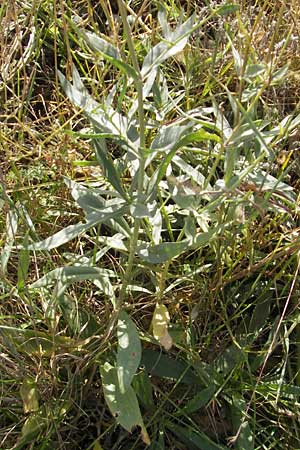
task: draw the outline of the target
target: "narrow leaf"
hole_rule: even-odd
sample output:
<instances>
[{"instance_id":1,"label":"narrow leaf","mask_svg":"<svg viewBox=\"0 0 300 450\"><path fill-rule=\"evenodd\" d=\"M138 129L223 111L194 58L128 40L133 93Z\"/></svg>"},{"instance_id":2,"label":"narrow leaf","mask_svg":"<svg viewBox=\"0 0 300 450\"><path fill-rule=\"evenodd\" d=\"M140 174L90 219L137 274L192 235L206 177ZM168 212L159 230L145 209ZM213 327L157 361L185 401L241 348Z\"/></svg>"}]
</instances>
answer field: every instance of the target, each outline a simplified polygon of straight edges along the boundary
<instances>
[{"instance_id":1,"label":"narrow leaf","mask_svg":"<svg viewBox=\"0 0 300 450\"><path fill-rule=\"evenodd\" d=\"M20 250L19 254L18 267L18 278L17 287L20 292L24 289L28 272L30 261L30 253L28 249L27 250L28 242L28 234L26 234L24 240L23 244L24 248Z\"/></svg>"},{"instance_id":2,"label":"narrow leaf","mask_svg":"<svg viewBox=\"0 0 300 450\"><path fill-rule=\"evenodd\" d=\"M237 4L225 4L227 5L223 5L216 10L216 14L221 16L225 16L236 12L240 9L240 6Z\"/></svg>"},{"instance_id":3,"label":"narrow leaf","mask_svg":"<svg viewBox=\"0 0 300 450\"><path fill-rule=\"evenodd\" d=\"M141 370L139 373L134 376L132 383L133 388L138 397L140 401L146 409L150 410L154 407L153 390L151 381L149 376L145 370Z\"/></svg>"},{"instance_id":4,"label":"narrow leaf","mask_svg":"<svg viewBox=\"0 0 300 450\"><path fill-rule=\"evenodd\" d=\"M196 448L200 450L227 450L227 447L225 447L212 441L206 434L198 430L193 429L186 427L180 426L170 422L167 422L166 426L178 437L180 441L185 443L188 446L192 445Z\"/></svg>"},{"instance_id":5,"label":"narrow leaf","mask_svg":"<svg viewBox=\"0 0 300 450\"><path fill-rule=\"evenodd\" d=\"M188 36L192 33L193 29L194 21L194 17L192 16L184 23L176 28L173 32L165 29L168 35L164 36L166 40L154 46L149 52L146 56L143 63L141 71L143 77L146 77L154 68L159 66L163 62L170 57L173 56L183 50L188 41Z\"/></svg>"},{"instance_id":6,"label":"narrow leaf","mask_svg":"<svg viewBox=\"0 0 300 450\"><path fill-rule=\"evenodd\" d=\"M60 246L68 242L81 234L85 232L94 226L103 222L106 220L122 216L126 213L127 207L119 207L117 208L109 208L105 209L102 213L98 212L92 213L87 216L87 224L80 223L73 225L68 226L62 230L56 233L52 236L42 241L29 245L28 248L30 250L49 250Z\"/></svg>"},{"instance_id":7,"label":"narrow leaf","mask_svg":"<svg viewBox=\"0 0 300 450\"><path fill-rule=\"evenodd\" d=\"M201 384L201 380L192 370L188 362L180 360L176 360L167 355L160 352L149 349L143 349L141 364L145 367L146 371L152 375L164 378L176 380L189 385L197 385Z\"/></svg>"},{"instance_id":8,"label":"narrow leaf","mask_svg":"<svg viewBox=\"0 0 300 450\"><path fill-rule=\"evenodd\" d=\"M184 414L188 415L191 414L200 409L206 405L210 402L214 395L218 387L214 384L212 384L198 393L185 405L185 407L180 411L180 415L184 413Z\"/></svg>"},{"instance_id":9,"label":"narrow leaf","mask_svg":"<svg viewBox=\"0 0 300 450\"><path fill-rule=\"evenodd\" d=\"M251 429L248 421L245 416L246 403L244 399L240 396L234 395L232 399L232 404L230 410L231 410L232 420L234 427L234 431L239 434L235 443L235 449L240 450L254 450L254 436Z\"/></svg>"},{"instance_id":10,"label":"narrow leaf","mask_svg":"<svg viewBox=\"0 0 300 450\"><path fill-rule=\"evenodd\" d=\"M103 169L104 174L107 179L110 183L119 193L122 197L126 199L127 195L123 187L120 176L114 164L112 159L109 155L107 151L105 141L96 138L93 142L95 150L96 156Z\"/></svg>"},{"instance_id":11,"label":"narrow leaf","mask_svg":"<svg viewBox=\"0 0 300 450\"><path fill-rule=\"evenodd\" d=\"M85 280L92 280L106 278L115 276L114 272L107 269L102 269L97 267L85 266L67 266L54 269L35 282L30 285L30 288L34 289L44 287L56 283L58 279L64 284L68 284Z\"/></svg>"},{"instance_id":12,"label":"narrow leaf","mask_svg":"<svg viewBox=\"0 0 300 450\"><path fill-rule=\"evenodd\" d=\"M7 270L7 266L11 252L15 239L16 234L18 226L18 217L17 210L13 208L7 213L6 222L6 241L1 253L1 270L3 274L5 274Z\"/></svg>"},{"instance_id":13,"label":"narrow leaf","mask_svg":"<svg viewBox=\"0 0 300 450\"><path fill-rule=\"evenodd\" d=\"M119 52L117 48L107 41L93 33L89 32L84 32L83 30L82 34L85 40L90 47L95 51L100 52L103 56L105 58L119 69L128 76L134 78L132 79L137 79L137 74L133 67L132 67L123 61Z\"/></svg>"}]
</instances>

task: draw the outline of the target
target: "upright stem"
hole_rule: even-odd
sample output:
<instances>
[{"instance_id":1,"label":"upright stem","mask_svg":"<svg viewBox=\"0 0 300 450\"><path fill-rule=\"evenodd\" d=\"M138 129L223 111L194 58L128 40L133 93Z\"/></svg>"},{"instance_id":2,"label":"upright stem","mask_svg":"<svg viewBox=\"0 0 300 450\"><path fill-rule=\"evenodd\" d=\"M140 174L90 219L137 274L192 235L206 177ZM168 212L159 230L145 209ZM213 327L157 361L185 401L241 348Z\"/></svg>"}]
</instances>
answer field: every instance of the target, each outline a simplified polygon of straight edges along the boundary
<instances>
[{"instance_id":1,"label":"upright stem","mask_svg":"<svg viewBox=\"0 0 300 450\"><path fill-rule=\"evenodd\" d=\"M145 147L145 120L143 104L143 81L134 46L129 25L128 26L126 9L123 0L118 0L118 5L121 16L125 34L132 62L137 75L135 81L134 79L136 88L138 101L138 117L140 138L139 153L139 165L137 199L138 202L142 202L142 198L144 182L145 159L143 151ZM117 311L121 309L126 293L127 286L129 285L132 274L133 266L137 245L140 226L140 219L136 218L134 220L133 235L130 244L127 266L117 304Z\"/></svg>"}]
</instances>

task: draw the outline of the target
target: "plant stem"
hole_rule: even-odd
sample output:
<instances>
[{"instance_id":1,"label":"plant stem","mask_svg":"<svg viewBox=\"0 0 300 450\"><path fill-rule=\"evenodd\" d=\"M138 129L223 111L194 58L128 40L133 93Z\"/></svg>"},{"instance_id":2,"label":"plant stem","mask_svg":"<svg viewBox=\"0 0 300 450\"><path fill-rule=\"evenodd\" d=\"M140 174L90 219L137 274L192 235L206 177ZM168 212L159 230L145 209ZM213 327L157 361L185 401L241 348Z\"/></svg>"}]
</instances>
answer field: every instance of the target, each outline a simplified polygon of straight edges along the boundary
<instances>
[{"instance_id":1,"label":"plant stem","mask_svg":"<svg viewBox=\"0 0 300 450\"><path fill-rule=\"evenodd\" d=\"M118 0L118 5L121 16L125 34L132 62L137 75L135 82L138 100L138 117L140 137L139 152L139 170L138 177L137 200L140 204L142 201L144 181L145 159L143 151L145 147L145 120L143 102L143 81L134 46L131 34L131 31L127 21L127 15L125 6L123 0ZM140 219L134 217L134 222L133 235L130 244L127 266L124 276L122 285L117 302L117 312L121 309L126 293L126 289L130 282L132 276L133 266L138 240L138 236L140 227Z\"/></svg>"}]
</instances>

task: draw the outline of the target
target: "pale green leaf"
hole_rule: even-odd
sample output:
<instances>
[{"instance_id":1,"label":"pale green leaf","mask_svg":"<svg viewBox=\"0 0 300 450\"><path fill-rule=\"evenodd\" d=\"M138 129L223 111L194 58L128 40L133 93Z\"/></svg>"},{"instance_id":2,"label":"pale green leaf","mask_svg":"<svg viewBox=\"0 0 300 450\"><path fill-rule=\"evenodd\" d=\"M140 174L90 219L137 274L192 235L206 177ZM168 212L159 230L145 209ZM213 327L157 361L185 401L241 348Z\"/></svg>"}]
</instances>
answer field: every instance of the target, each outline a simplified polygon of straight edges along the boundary
<instances>
[{"instance_id":1,"label":"pale green leaf","mask_svg":"<svg viewBox=\"0 0 300 450\"><path fill-rule=\"evenodd\" d=\"M189 123L188 125L171 125L166 127L162 126L157 135L154 139L151 145L151 149L157 151L162 151L167 152L171 150L175 147L178 147L178 143L183 134L187 132L187 130L192 127Z\"/></svg>"},{"instance_id":2,"label":"pale green leaf","mask_svg":"<svg viewBox=\"0 0 300 450\"><path fill-rule=\"evenodd\" d=\"M28 244L28 234L26 233L23 243L24 248L19 251L18 268L17 275L18 273L18 278L17 287L20 292L24 289L28 272L30 261L30 253L28 249L27 250Z\"/></svg>"},{"instance_id":3,"label":"pale green leaf","mask_svg":"<svg viewBox=\"0 0 300 450\"><path fill-rule=\"evenodd\" d=\"M85 280L94 280L111 277L114 277L115 275L113 271L96 267L86 266L81 266L69 266L57 268L49 272L41 278L35 282L30 285L30 288L34 289L48 286L55 283L59 280L64 284L69 284Z\"/></svg>"},{"instance_id":4,"label":"pale green leaf","mask_svg":"<svg viewBox=\"0 0 300 450\"><path fill-rule=\"evenodd\" d=\"M184 24L178 26L174 31L166 30L167 34L164 41L154 46L149 52L144 59L141 71L142 76L145 77L156 67L157 67L163 62L170 57L173 56L183 50L188 41L188 37L192 32L195 19L192 15Z\"/></svg>"},{"instance_id":5,"label":"pale green leaf","mask_svg":"<svg viewBox=\"0 0 300 450\"><path fill-rule=\"evenodd\" d=\"M14 243L18 226L18 218L17 209L13 208L7 213L6 220L6 241L1 253L1 270L4 275L7 270L7 266L10 256Z\"/></svg>"},{"instance_id":6,"label":"pale green leaf","mask_svg":"<svg viewBox=\"0 0 300 450\"><path fill-rule=\"evenodd\" d=\"M263 64L251 64L247 66L244 76L246 78L255 78L260 75L264 73L266 70L266 66Z\"/></svg>"},{"instance_id":7,"label":"pale green leaf","mask_svg":"<svg viewBox=\"0 0 300 450\"><path fill-rule=\"evenodd\" d=\"M106 362L104 365L100 366L100 370L102 381L105 400L112 414L120 425L130 433L137 425L141 428L141 433L143 441L147 444L149 444L150 440L144 424L135 392L131 386L124 392L122 392L119 385L117 369Z\"/></svg>"},{"instance_id":8,"label":"pale green leaf","mask_svg":"<svg viewBox=\"0 0 300 450\"><path fill-rule=\"evenodd\" d=\"M118 346L117 357L117 367L120 390L123 394L128 389L136 372L141 360L141 343L136 326L132 320L125 311L121 311L119 315L117 327Z\"/></svg>"},{"instance_id":9,"label":"pale green leaf","mask_svg":"<svg viewBox=\"0 0 300 450\"><path fill-rule=\"evenodd\" d=\"M102 54L104 58L105 58L119 69L128 76L134 78L132 79L137 79L137 74L133 67L123 61L119 52L118 49L106 40L98 36L94 33L82 31L82 35L87 43L93 50Z\"/></svg>"},{"instance_id":10,"label":"pale green leaf","mask_svg":"<svg viewBox=\"0 0 300 450\"><path fill-rule=\"evenodd\" d=\"M49 250L60 246L68 242L81 234L85 232L94 226L103 222L110 219L120 217L126 213L127 207L120 207L118 204L117 207L106 208L102 213L96 212L89 214L86 219L88 221L85 223L80 223L73 225L68 226L56 233L52 236L42 241L29 245L28 248L30 250Z\"/></svg>"},{"instance_id":11,"label":"pale green leaf","mask_svg":"<svg viewBox=\"0 0 300 450\"><path fill-rule=\"evenodd\" d=\"M99 131L106 133L111 133L118 139L126 141L124 142L129 142L127 137L128 119L109 106L100 104L91 97L81 81L81 80L78 72L74 65L73 72L73 86L59 70L58 75L63 89L66 94L72 103L81 109Z\"/></svg>"},{"instance_id":12,"label":"pale green leaf","mask_svg":"<svg viewBox=\"0 0 300 450\"><path fill-rule=\"evenodd\" d=\"M138 249L138 254L143 260L152 264L159 264L166 261L170 260L178 256L189 249L190 242L187 240L179 242L168 242L159 244L152 246L146 247L140 246Z\"/></svg>"}]
</instances>

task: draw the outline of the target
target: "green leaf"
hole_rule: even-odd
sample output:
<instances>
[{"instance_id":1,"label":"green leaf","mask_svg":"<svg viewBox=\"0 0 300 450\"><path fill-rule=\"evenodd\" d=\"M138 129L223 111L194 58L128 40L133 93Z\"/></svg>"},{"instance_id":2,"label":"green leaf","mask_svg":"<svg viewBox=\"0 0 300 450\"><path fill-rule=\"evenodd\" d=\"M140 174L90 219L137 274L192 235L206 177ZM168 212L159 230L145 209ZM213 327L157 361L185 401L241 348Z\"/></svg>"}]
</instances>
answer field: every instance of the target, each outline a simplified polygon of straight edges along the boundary
<instances>
[{"instance_id":1,"label":"green leaf","mask_svg":"<svg viewBox=\"0 0 300 450\"><path fill-rule=\"evenodd\" d=\"M80 30L81 35L83 36L85 40L92 49L96 51L100 52L105 56L107 56L114 59L119 59L121 58L119 50L113 45L108 41L96 35L95 33L87 32Z\"/></svg>"},{"instance_id":2,"label":"green leaf","mask_svg":"<svg viewBox=\"0 0 300 450\"><path fill-rule=\"evenodd\" d=\"M134 78L132 79L137 79L138 76L134 68L129 65L122 60L119 52L117 48L107 41L102 38L98 36L94 33L82 31L81 33L87 43L93 50L102 54L105 59L106 59L128 76Z\"/></svg>"},{"instance_id":3,"label":"green leaf","mask_svg":"<svg viewBox=\"0 0 300 450\"><path fill-rule=\"evenodd\" d=\"M193 27L195 19L192 15L184 24L178 26L174 31L170 31L170 29L165 29L166 33L164 41L154 46L149 52L144 59L141 71L142 76L145 77L149 75L154 68L156 68L163 62L170 57L173 56L183 50L188 41L188 37L193 31Z\"/></svg>"},{"instance_id":4,"label":"green leaf","mask_svg":"<svg viewBox=\"0 0 300 450\"><path fill-rule=\"evenodd\" d=\"M154 139L151 145L151 149L157 151L162 151L167 152L171 150L175 147L179 148L178 147L178 143L181 137L191 127L190 123L189 125L171 125L166 127L164 126L160 129L157 135Z\"/></svg>"},{"instance_id":5,"label":"green leaf","mask_svg":"<svg viewBox=\"0 0 300 450\"><path fill-rule=\"evenodd\" d=\"M271 295L270 297L269 297L258 302L255 307L253 313L252 311L250 322L248 328L248 332L251 333L256 333L260 332L264 325L265 325L270 313L270 309L273 302L273 299Z\"/></svg>"},{"instance_id":6,"label":"green leaf","mask_svg":"<svg viewBox=\"0 0 300 450\"><path fill-rule=\"evenodd\" d=\"M218 235L222 231L226 228L224 225L219 225L214 228L206 232L200 233L191 241L190 239L186 239L179 242L167 242L151 246L141 245L138 249L138 254L143 260L152 264L159 264L165 262L174 258L191 249L200 248L206 245Z\"/></svg>"},{"instance_id":7,"label":"green leaf","mask_svg":"<svg viewBox=\"0 0 300 450\"><path fill-rule=\"evenodd\" d=\"M235 12L239 11L240 7L238 4L227 4L218 8L215 12L217 15L224 16L235 13Z\"/></svg>"},{"instance_id":8,"label":"green leaf","mask_svg":"<svg viewBox=\"0 0 300 450\"><path fill-rule=\"evenodd\" d=\"M178 412L178 415L183 415L181 414L189 415L200 409L209 403L217 390L218 386L212 384L198 393L185 405L183 409Z\"/></svg>"},{"instance_id":9,"label":"green leaf","mask_svg":"<svg viewBox=\"0 0 300 450\"><path fill-rule=\"evenodd\" d=\"M244 399L238 395L234 395L232 399L232 403L230 408L232 417L232 420L234 428L234 432L239 434L235 442L235 449L240 450L254 450L254 436L251 429L248 421L245 417L246 403Z\"/></svg>"},{"instance_id":10,"label":"green leaf","mask_svg":"<svg viewBox=\"0 0 300 450\"><path fill-rule=\"evenodd\" d=\"M174 156L177 150L177 146L176 146L172 148L172 149L165 157L158 167L154 172L151 177L148 183L147 189L147 193L149 196L149 198L152 198L157 189L157 187L165 175L168 167Z\"/></svg>"},{"instance_id":11,"label":"green leaf","mask_svg":"<svg viewBox=\"0 0 300 450\"><path fill-rule=\"evenodd\" d=\"M20 441L14 449L20 449L24 447L28 442L33 441L33 439L49 425L46 417L40 412L31 415L27 418L22 428Z\"/></svg>"},{"instance_id":12,"label":"green leaf","mask_svg":"<svg viewBox=\"0 0 300 450\"><path fill-rule=\"evenodd\" d=\"M69 189L71 189L71 195L82 209L88 214L97 211L101 211L105 208L110 206L125 203L118 197L120 197L119 193L115 191L111 190L104 190L88 188L81 184L69 179L65 176L64 180ZM107 225L121 233L126 237L130 237L131 233L131 229L126 221L123 217L119 217L115 219L109 219L106 223ZM102 195L106 196L113 198L110 200L105 200Z\"/></svg>"},{"instance_id":13,"label":"green leaf","mask_svg":"<svg viewBox=\"0 0 300 450\"><path fill-rule=\"evenodd\" d=\"M146 409L151 410L154 406L153 394L153 390L151 382L149 376L145 370L141 370L140 372L136 374L133 378L132 385L134 390L138 397L140 401Z\"/></svg>"},{"instance_id":14,"label":"green leaf","mask_svg":"<svg viewBox=\"0 0 300 450\"><path fill-rule=\"evenodd\" d=\"M115 275L113 271L106 269L102 269L97 267L85 266L67 266L54 269L35 282L30 285L30 288L34 289L44 287L56 283L58 279L64 284L69 284L85 280L104 279L102 278L114 277Z\"/></svg>"},{"instance_id":15,"label":"green leaf","mask_svg":"<svg viewBox=\"0 0 300 450\"><path fill-rule=\"evenodd\" d=\"M215 369L223 375L224 377L232 370L237 366L241 365L247 361L247 354L245 350L240 346L239 348L237 345L233 344L223 352L221 356L220 356L215 360L214 365Z\"/></svg>"},{"instance_id":16,"label":"green leaf","mask_svg":"<svg viewBox=\"0 0 300 450\"><path fill-rule=\"evenodd\" d=\"M282 81L287 74L289 69L289 64L286 64L286 65L279 69L280 70L275 71L273 75L272 76L270 85L275 85Z\"/></svg>"},{"instance_id":17,"label":"green leaf","mask_svg":"<svg viewBox=\"0 0 300 450\"><path fill-rule=\"evenodd\" d=\"M195 449L204 450L227 450L227 448L214 442L204 433L200 431L196 431L193 429L186 427L180 426L170 422L166 422L166 427L170 429L179 439L182 443L183 442L190 448L192 448L188 446L194 446Z\"/></svg>"},{"instance_id":18,"label":"green leaf","mask_svg":"<svg viewBox=\"0 0 300 450\"><path fill-rule=\"evenodd\" d=\"M25 329L1 325L0 326L0 335L8 347L14 345L17 349L19 351L26 354L36 354L40 356L49 356L59 351L71 351L78 348L78 345L74 343L72 339L68 337L58 335L54 336L47 332L42 332L29 329Z\"/></svg>"},{"instance_id":19,"label":"green leaf","mask_svg":"<svg viewBox=\"0 0 300 450\"><path fill-rule=\"evenodd\" d=\"M17 287L19 291L20 291L24 290L30 262L30 253L28 249L27 250L28 244L28 234L26 233L23 243L24 248L20 250L19 254L18 265L18 278Z\"/></svg>"},{"instance_id":20,"label":"green leaf","mask_svg":"<svg viewBox=\"0 0 300 450\"><path fill-rule=\"evenodd\" d=\"M197 376L192 370L188 362L185 362L181 360L176 360L160 352L155 351L150 349L143 349L141 364L145 367L146 371L152 375L157 376L163 378L167 378L176 380L186 384L198 385L201 384L201 380Z\"/></svg>"},{"instance_id":21,"label":"green leaf","mask_svg":"<svg viewBox=\"0 0 300 450\"><path fill-rule=\"evenodd\" d=\"M104 175L110 183L123 198L126 199L127 195L123 187L121 180L120 175L114 164L112 159L109 155L106 146L105 141L100 139L94 139L93 142L97 159L103 169Z\"/></svg>"},{"instance_id":22,"label":"green leaf","mask_svg":"<svg viewBox=\"0 0 300 450\"><path fill-rule=\"evenodd\" d=\"M118 204L116 207L112 207L104 209L102 213L98 212L91 213L87 217L87 224L80 223L73 225L68 226L56 233L52 236L42 241L29 245L28 248L30 250L49 250L60 246L68 242L81 234L85 232L94 226L99 224L109 219L123 216L127 212L127 207L120 207Z\"/></svg>"},{"instance_id":23,"label":"green leaf","mask_svg":"<svg viewBox=\"0 0 300 450\"><path fill-rule=\"evenodd\" d=\"M64 318L69 328L73 335L76 335L76 339L80 334L80 339L87 339L98 334L101 326L97 320L96 316L84 310L72 296L67 294L63 294L55 298L56 302L59 306L62 312Z\"/></svg>"},{"instance_id":24,"label":"green leaf","mask_svg":"<svg viewBox=\"0 0 300 450\"><path fill-rule=\"evenodd\" d=\"M242 74L243 64L243 59L236 47L234 45L228 33L227 34L227 38L229 42L231 47L235 66L237 75L239 76ZM226 5L223 5L225 6L218 9L221 10L224 8L226 8Z\"/></svg>"},{"instance_id":25,"label":"green leaf","mask_svg":"<svg viewBox=\"0 0 300 450\"><path fill-rule=\"evenodd\" d=\"M178 145L181 147L186 145L190 143L196 142L211 141L219 143L221 142L221 137L213 133L210 133L201 128L201 129L198 130L190 133L183 137L180 141Z\"/></svg>"},{"instance_id":26,"label":"green leaf","mask_svg":"<svg viewBox=\"0 0 300 450\"><path fill-rule=\"evenodd\" d=\"M244 78L255 78L259 75L263 74L266 70L266 66L262 64L251 64L247 66L244 76Z\"/></svg>"},{"instance_id":27,"label":"green leaf","mask_svg":"<svg viewBox=\"0 0 300 450\"><path fill-rule=\"evenodd\" d=\"M13 208L7 213L6 220L6 241L1 253L1 270L4 275L7 271L7 266L13 246L15 239L16 234L18 227L18 216L17 209Z\"/></svg>"},{"instance_id":28,"label":"green leaf","mask_svg":"<svg viewBox=\"0 0 300 450\"><path fill-rule=\"evenodd\" d=\"M151 443L141 415L139 406L135 392L131 386L124 392L120 388L118 378L118 369L107 363L103 364L105 365L100 366L100 370L102 381L104 394L106 402L112 414L120 425L130 433L134 427L139 426L141 429L141 434L143 441L147 444Z\"/></svg>"},{"instance_id":29,"label":"green leaf","mask_svg":"<svg viewBox=\"0 0 300 450\"><path fill-rule=\"evenodd\" d=\"M157 210L157 204L156 202L148 203L144 204L146 203L133 202L130 206L130 212L133 217L138 218L152 218L154 217Z\"/></svg>"},{"instance_id":30,"label":"green leaf","mask_svg":"<svg viewBox=\"0 0 300 450\"><path fill-rule=\"evenodd\" d=\"M21 387L20 388L20 394L23 401L24 412L25 414L38 411L39 409L39 398L36 381L30 378L25 378L22 383Z\"/></svg>"},{"instance_id":31,"label":"green leaf","mask_svg":"<svg viewBox=\"0 0 300 450\"><path fill-rule=\"evenodd\" d=\"M117 357L117 368L120 390L122 394L128 389L136 372L141 360L141 342L135 324L125 311L121 311L119 315L117 327L118 346Z\"/></svg>"},{"instance_id":32,"label":"green leaf","mask_svg":"<svg viewBox=\"0 0 300 450\"><path fill-rule=\"evenodd\" d=\"M180 242L173 242L163 243L152 246L147 247L141 246L138 249L138 254L141 259L152 264L159 264L165 262L174 258L178 256L189 249L190 241L186 239Z\"/></svg>"},{"instance_id":33,"label":"green leaf","mask_svg":"<svg viewBox=\"0 0 300 450\"><path fill-rule=\"evenodd\" d=\"M109 298L115 310L116 308L116 301L115 294L112 283L110 281L109 277L104 277L98 279L94 279L93 282L100 290L102 292Z\"/></svg>"}]
</instances>

